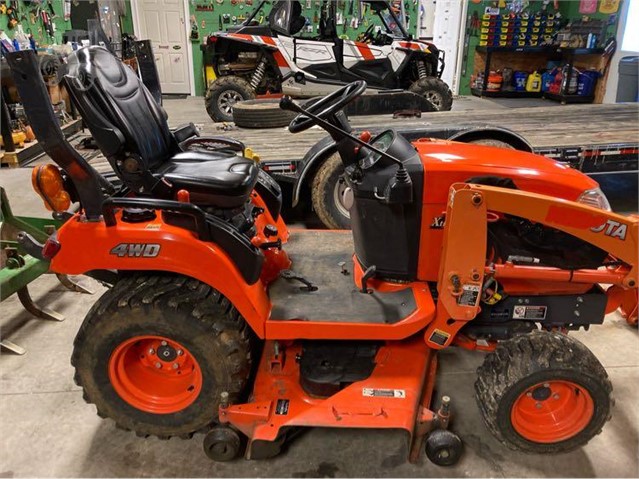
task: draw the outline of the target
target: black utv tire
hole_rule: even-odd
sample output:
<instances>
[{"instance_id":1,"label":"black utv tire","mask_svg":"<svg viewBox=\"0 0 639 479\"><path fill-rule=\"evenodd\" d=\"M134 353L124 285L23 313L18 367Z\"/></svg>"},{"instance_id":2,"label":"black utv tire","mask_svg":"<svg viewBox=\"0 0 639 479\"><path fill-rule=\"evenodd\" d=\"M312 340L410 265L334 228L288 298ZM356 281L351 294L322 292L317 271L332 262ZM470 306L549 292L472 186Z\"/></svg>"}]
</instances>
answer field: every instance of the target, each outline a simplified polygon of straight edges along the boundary
<instances>
[{"instance_id":1,"label":"black utv tire","mask_svg":"<svg viewBox=\"0 0 639 479\"><path fill-rule=\"evenodd\" d=\"M601 431L606 421L610 419L613 404L611 383L604 368L591 351L577 340L560 333L535 331L500 343L495 351L487 356L478 370L478 377L475 385L476 399L486 425L495 437L510 449L539 454L567 452L582 446ZM564 410L575 414L564 416L568 422L561 423L561 416L551 419L558 425L544 424L540 421L542 413L549 417L555 400L557 405L572 398L575 402L575 407L570 403L564 402ZM531 429L523 428L517 418L525 417L517 413L527 406L524 426L531 426L538 437L525 437ZM591 399L590 407L582 415L582 405L588 403ZM538 418L529 412L539 407ZM554 443L552 435L562 434ZM574 427L570 430L571 420ZM525 404L518 401L530 401Z\"/></svg>"},{"instance_id":2,"label":"black utv tire","mask_svg":"<svg viewBox=\"0 0 639 479\"><path fill-rule=\"evenodd\" d=\"M447 111L451 110L453 101L453 95L448 85L442 80L436 77L428 77L417 80L409 87L409 91L425 97L430 101L437 111Z\"/></svg>"},{"instance_id":3,"label":"black utv tire","mask_svg":"<svg viewBox=\"0 0 639 479\"><path fill-rule=\"evenodd\" d=\"M311 197L313 208L322 223L329 229L351 229L349 210L342 204L339 193L343 189L342 176L344 172L344 167L337 152L328 157L318 169L311 184Z\"/></svg>"},{"instance_id":4,"label":"black utv tire","mask_svg":"<svg viewBox=\"0 0 639 479\"><path fill-rule=\"evenodd\" d=\"M144 437L151 435L166 439L172 436L187 438L216 421L221 391L227 391L232 402L243 394L250 375L254 352L251 344L254 339L252 331L229 301L208 285L187 277L168 274L130 276L119 281L96 302L87 315L75 339L71 362L75 369L75 383L82 387L85 401L94 404L100 417L113 419L119 428L135 431L137 435ZM193 358L201 373L197 375L199 384L189 404L170 412L154 413L126 400L116 391L111 369L121 347L130 343L127 359L133 362L133 368L141 368L146 353L153 366L145 371L159 364L169 372L174 363L164 361L177 361L176 357ZM185 349L174 348L170 360L160 357L167 352L165 344L153 351L132 338L167 338ZM185 377L194 371L183 362ZM160 385L154 378L145 384ZM194 386L187 386L184 391L192 391ZM134 377L135 370L131 369L130 379ZM182 369L176 369L176 373L181 375Z\"/></svg>"},{"instance_id":5,"label":"black utv tire","mask_svg":"<svg viewBox=\"0 0 639 479\"><path fill-rule=\"evenodd\" d=\"M248 100L239 102L233 106L233 122L239 127L248 128L275 128L288 126L293 119L297 116L297 113L286 110L282 110L279 106L280 99L259 99L255 100Z\"/></svg>"},{"instance_id":6,"label":"black utv tire","mask_svg":"<svg viewBox=\"0 0 639 479\"><path fill-rule=\"evenodd\" d=\"M224 76L218 78L209 84L205 97L205 104L207 112L213 121L218 122L233 122L233 102L255 99L255 92L247 81L237 76Z\"/></svg>"}]
</instances>

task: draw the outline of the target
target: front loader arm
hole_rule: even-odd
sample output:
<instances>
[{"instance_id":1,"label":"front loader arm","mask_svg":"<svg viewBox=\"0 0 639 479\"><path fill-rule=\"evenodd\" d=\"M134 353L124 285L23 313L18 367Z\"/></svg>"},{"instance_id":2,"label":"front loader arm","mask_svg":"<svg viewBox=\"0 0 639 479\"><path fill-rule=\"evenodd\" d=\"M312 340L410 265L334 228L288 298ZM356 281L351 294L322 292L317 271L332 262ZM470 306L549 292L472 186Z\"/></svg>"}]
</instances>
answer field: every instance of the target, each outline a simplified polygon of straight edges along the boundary
<instances>
[{"instance_id":1,"label":"front loader arm","mask_svg":"<svg viewBox=\"0 0 639 479\"><path fill-rule=\"evenodd\" d=\"M516 278L566 282L612 284L616 291L620 290L636 292L638 280L639 217L624 216L578 203L523 191L472 184L457 183L451 186L444 230L444 244L439 274L437 316L425 332L425 340L431 347L442 348L449 345L457 332L480 312L479 302L485 274L497 278ZM513 215L563 231L607 251L615 262L615 266L590 270L570 270L557 268L517 265L511 263L486 265L486 242L488 225L487 216L488 211Z\"/></svg>"}]
</instances>

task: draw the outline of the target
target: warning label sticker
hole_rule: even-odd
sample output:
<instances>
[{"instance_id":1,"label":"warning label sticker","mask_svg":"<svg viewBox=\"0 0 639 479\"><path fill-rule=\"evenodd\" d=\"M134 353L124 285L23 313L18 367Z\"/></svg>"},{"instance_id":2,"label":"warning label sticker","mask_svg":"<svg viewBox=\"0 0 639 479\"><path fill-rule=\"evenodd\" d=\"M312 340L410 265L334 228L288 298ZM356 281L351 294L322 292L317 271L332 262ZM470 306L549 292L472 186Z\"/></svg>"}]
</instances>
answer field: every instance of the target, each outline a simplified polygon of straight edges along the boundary
<instances>
[{"instance_id":1,"label":"warning label sticker","mask_svg":"<svg viewBox=\"0 0 639 479\"><path fill-rule=\"evenodd\" d=\"M468 306L476 306L480 290L480 285L463 285L462 290L462 294L458 297L457 302L459 305Z\"/></svg>"},{"instance_id":2,"label":"warning label sticker","mask_svg":"<svg viewBox=\"0 0 639 479\"><path fill-rule=\"evenodd\" d=\"M447 341L450 337L450 334L438 329L435 329L435 330L431 335L429 339L432 342L441 346L445 345Z\"/></svg>"},{"instance_id":3,"label":"warning label sticker","mask_svg":"<svg viewBox=\"0 0 639 479\"><path fill-rule=\"evenodd\" d=\"M520 319L541 320L545 319L547 310L547 306L530 306L518 305L513 307L513 319Z\"/></svg>"},{"instance_id":4,"label":"warning label sticker","mask_svg":"<svg viewBox=\"0 0 639 479\"><path fill-rule=\"evenodd\" d=\"M405 398L406 394L405 390L399 389L384 389L362 388L362 395L365 397L377 397L400 398Z\"/></svg>"}]
</instances>

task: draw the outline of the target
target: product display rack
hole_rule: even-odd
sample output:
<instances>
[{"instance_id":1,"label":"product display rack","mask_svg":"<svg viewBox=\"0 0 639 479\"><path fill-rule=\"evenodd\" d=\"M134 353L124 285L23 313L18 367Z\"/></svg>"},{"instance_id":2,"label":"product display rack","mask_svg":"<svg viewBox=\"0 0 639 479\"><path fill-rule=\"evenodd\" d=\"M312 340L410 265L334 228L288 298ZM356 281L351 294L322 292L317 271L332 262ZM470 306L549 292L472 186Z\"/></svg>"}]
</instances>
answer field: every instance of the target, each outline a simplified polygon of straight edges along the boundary
<instances>
[{"instance_id":1,"label":"product display rack","mask_svg":"<svg viewBox=\"0 0 639 479\"><path fill-rule=\"evenodd\" d=\"M560 57L565 59L565 63L568 67L568 72L566 84L570 84L573 68L574 60L577 55L599 55L604 53L604 48L570 48L548 45L550 46L522 47L494 47L480 46L476 47L476 52L486 54L483 82L481 88L471 88L471 93L476 96L494 98L545 98L563 103L591 103L594 99L594 95L581 96L583 95L554 94L546 92L508 91L487 91L488 76L490 75L492 57L494 53L545 54L551 57Z\"/></svg>"}]
</instances>

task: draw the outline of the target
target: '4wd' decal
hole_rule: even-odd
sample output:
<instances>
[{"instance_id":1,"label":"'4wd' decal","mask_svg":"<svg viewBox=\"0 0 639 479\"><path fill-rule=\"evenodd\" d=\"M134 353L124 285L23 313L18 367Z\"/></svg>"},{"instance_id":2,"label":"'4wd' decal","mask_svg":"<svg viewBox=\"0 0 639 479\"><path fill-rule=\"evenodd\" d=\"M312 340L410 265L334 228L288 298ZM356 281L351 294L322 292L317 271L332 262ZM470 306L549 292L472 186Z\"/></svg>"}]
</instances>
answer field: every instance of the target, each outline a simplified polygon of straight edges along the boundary
<instances>
[{"instance_id":1,"label":"'4wd' decal","mask_svg":"<svg viewBox=\"0 0 639 479\"><path fill-rule=\"evenodd\" d=\"M131 243L120 243L111 250L110 254L120 257L142 257L149 258L158 256L161 248L159 244Z\"/></svg>"},{"instance_id":2,"label":"'4wd' decal","mask_svg":"<svg viewBox=\"0 0 639 479\"><path fill-rule=\"evenodd\" d=\"M607 235L613 238L618 238L625 241L627 230L627 225L618 222L613 220L608 220L604 224L598 227L591 228L591 232L592 231L596 233L602 232Z\"/></svg>"}]
</instances>

